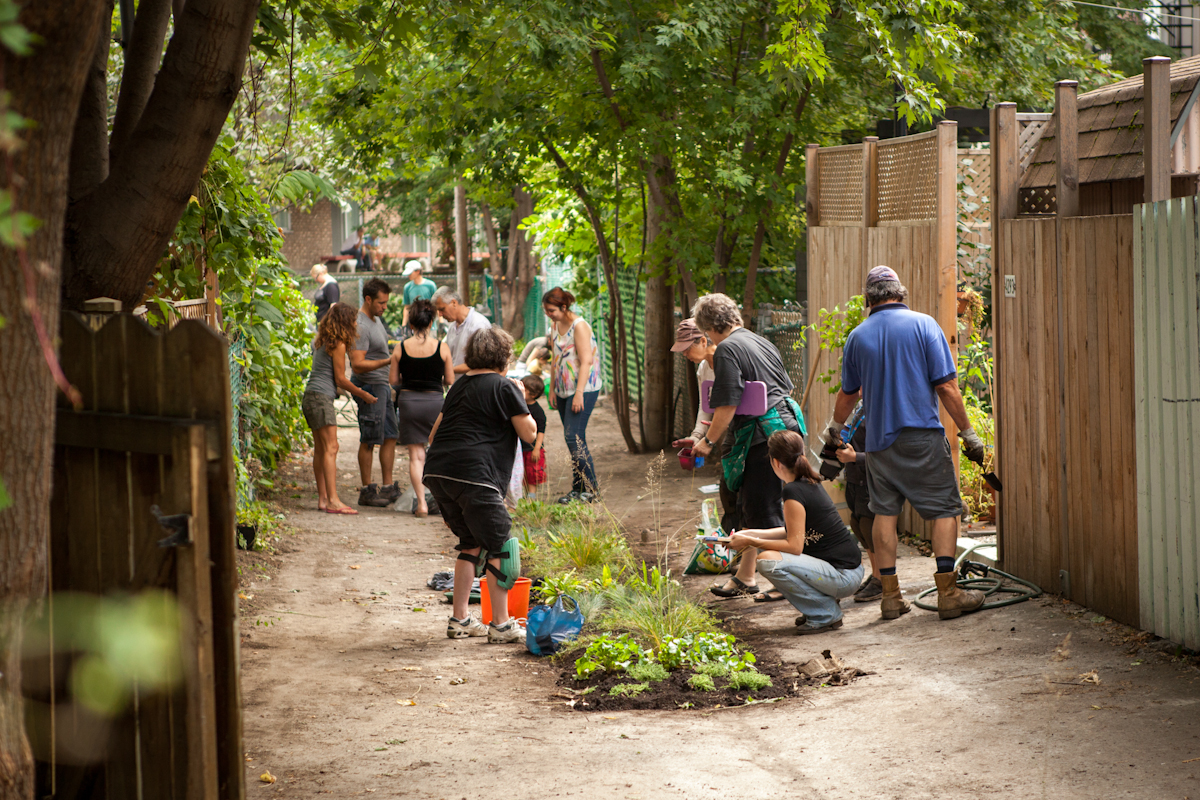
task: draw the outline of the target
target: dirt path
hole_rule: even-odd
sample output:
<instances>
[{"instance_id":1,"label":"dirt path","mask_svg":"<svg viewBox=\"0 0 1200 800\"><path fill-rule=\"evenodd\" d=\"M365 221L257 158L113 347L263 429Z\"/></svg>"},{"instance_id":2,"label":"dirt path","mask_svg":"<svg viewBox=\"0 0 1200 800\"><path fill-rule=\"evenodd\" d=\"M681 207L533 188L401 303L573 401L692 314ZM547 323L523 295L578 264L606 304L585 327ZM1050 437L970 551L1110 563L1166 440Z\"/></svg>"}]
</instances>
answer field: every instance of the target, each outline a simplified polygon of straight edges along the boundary
<instances>
[{"instance_id":1,"label":"dirt path","mask_svg":"<svg viewBox=\"0 0 1200 800\"><path fill-rule=\"evenodd\" d=\"M555 687L558 668L515 647L445 639L446 606L424 584L431 573L451 567L453 539L441 522L383 509L348 518L317 513L307 465L293 471L301 498L284 501L294 534L283 537L277 557L248 556L243 564L243 674L249 798L351 797L476 798L838 798L1200 798L1200 670L1195 661L1159 651L1128 629L1053 597L946 622L918 609L896 622L882 623L876 605L846 603L846 626L835 633L802 639L790 635L794 613L785 603L726 602L718 606L759 653L794 665L828 647L848 663L874 673L849 687L815 690L804 700L721 711L583 713L567 710ZM711 468L691 477L668 461L659 490L658 525L645 474L653 458L626 454L611 409L604 405L588 430L607 501L648 557L655 552L655 530L690 529L702 496L696 486L716 480ZM903 547L900 582L909 596L932 584L933 561ZM552 414L548 434L552 497L567 491L561 428ZM342 430L339 461L349 501L357 431ZM710 579L687 577L684 585L702 594ZM1095 669L1100 685L1077 685L1079 676ZM278 779L273 785L258 781L267 769ZM396 472L407 485L407 464L400 462ZM677 575L682 568L675 546L671 563Z\"/></svg>"}]
</instances>

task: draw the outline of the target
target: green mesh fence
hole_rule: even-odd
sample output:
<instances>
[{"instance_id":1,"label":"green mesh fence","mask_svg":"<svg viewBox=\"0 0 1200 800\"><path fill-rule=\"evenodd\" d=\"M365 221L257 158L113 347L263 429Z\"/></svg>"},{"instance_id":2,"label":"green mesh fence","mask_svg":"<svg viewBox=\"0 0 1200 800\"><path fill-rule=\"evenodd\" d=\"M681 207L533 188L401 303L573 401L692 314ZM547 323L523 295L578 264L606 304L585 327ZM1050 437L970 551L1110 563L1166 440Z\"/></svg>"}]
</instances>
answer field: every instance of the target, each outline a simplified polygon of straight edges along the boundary
<instances>
[{"instance_id":1,"label":"green mesh fence","mask_svg":"<svg viewBox=\"0 0 1200 800\"><path fill-rule=\"evenodd\" d=\"M627 342L627 358L625 367L631 402L639 402L641 398L638 386L639 365L644 363L644 322L645 318L644 293L634 272L621 272L617 274L618 291L624 313ZM613 384L613 367L606 318L609 313L609 298L607 288L597 264L597 280L601 288L599 295L584 307L584 314L592 325L597 337L598 347L603 358L602 367L603 386L606 393L611 392ZM641 372L644 378L644 367Z\"/></svg>"},{"instance_id":2,"label":"green mesh fence","mask_svg":"<svg viewBox=\"0 0 1200 800\"><path fill-rule=\"evenodd\" d=\"M795 387L791 395L798 403L801 399L807 377L807 351L805 345L805 311L791 309L775 310L768 306L760 309L760 323L759 334L773 343L779 351L786 369Z\"/></svg>"},{"instance_id":3,"label":"green mesh fence","mask_svg":"<svg viewBox=\"0 0 1200 800\"><path fill-rule=\"evenodd\" d=\"M233 450L239 458L244 456L244 452L248 444L248 437L244 440L241 428L242 414L242 406L244 399L245 372L241 362L244 356L245 346L244 340L237 338L231 338L228 347L231 403L232 415L231 420L232 442Z\"/></svg>"},{"instance_id":4,"label":"green mesh fence","mask_svg":"<svg viewBox=\"0 0 1200 800\"><path fill-rule=\"evenodd\" d=\"M547 320L542 310L541 299L546 291L541 277L537 276L534 280L524 302L524 325L523 338L527 343L533 339L546 335L548 325Z\"/></svg>"}]
</instances>

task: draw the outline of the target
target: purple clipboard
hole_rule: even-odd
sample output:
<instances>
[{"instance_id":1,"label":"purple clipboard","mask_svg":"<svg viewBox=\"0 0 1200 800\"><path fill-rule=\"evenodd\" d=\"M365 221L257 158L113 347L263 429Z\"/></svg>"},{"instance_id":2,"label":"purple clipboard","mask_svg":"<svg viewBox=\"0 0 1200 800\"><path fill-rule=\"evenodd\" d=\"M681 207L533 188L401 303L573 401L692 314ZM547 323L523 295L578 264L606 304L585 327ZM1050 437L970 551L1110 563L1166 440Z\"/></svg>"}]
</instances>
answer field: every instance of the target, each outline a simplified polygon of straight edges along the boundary
<instances>
[{"instance_id":1,"label":"purple clipboard","mask_svg":"<svg viewBox=\"0 0 1200 800\"><path fill-rule=\"evenodd\" d=\"M767 412L767 387L764 382L756 381L746 381L741 399L735 413L739 415L760 416ZM714 411L709 402L709 397L713 383L710 379L701 383L700 391L701 399L701 408L706 414Z\"/></svg>"}]
</instances>

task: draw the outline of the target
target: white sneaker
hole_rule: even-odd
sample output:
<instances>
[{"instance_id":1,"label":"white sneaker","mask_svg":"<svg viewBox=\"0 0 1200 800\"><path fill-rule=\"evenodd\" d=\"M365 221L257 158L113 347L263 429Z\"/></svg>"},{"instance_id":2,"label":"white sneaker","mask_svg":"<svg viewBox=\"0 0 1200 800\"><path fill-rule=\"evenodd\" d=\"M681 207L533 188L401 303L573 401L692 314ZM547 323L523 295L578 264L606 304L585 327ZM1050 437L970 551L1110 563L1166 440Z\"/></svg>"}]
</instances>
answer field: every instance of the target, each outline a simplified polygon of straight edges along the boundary
<instances>
[{"instance_id":1,"label":"white sneaker","mask_svg":"<svg viewBox=\"0 0 1200 800\"><path fill-rule=\"evenodd\" d=\"M458 639L472 637L490 636L489 628L469 614L466 620L459 620L453 617L449 618L447 629L447 637L451 639Z\"/></svg>"},{"instance_id":2,"label":"white sneaker","mask_svg":"<svg viewBox=\"0 0 1200 800\"><path fill-rule=\"evenodd\" d=\"M510 618L508 622L501 626L489 624L487 631L489 644L501 643L517 643L524 644L526 639L526 631L515 618Z\"/></svg>"}]
</instances>

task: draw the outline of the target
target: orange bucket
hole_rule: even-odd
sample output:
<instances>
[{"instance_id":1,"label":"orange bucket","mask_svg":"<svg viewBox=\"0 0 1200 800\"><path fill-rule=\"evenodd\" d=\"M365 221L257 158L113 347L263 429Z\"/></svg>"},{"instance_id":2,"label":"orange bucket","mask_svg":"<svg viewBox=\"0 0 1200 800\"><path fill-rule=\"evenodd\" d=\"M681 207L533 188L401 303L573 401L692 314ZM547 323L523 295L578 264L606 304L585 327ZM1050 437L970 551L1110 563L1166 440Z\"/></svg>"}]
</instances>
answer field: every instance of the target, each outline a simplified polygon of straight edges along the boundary
<instances>
[{"instance_id":1,"label":"orange bucket","mask_svg":"<svg viewBox=\"0 0 1200 800\"><path fill-rule=\"evenodd\" d=\"M508 592L507 604L509 616L518 619L526 619L528 614L531 584L531 578L520 577L516 579L514 586ZM492 621L492 612L489 591L490 578L486 577L481 580L481 619L486 624Z\"/></svg>"}]
</instances>

